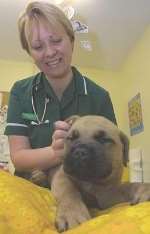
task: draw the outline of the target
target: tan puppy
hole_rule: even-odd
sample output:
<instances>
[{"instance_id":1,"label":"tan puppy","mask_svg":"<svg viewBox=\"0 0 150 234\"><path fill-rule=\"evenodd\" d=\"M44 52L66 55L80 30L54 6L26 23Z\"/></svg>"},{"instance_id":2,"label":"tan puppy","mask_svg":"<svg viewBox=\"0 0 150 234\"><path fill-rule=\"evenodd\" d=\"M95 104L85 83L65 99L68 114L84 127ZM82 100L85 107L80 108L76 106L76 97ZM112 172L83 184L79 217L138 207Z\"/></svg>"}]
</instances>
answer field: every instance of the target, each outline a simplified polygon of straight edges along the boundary
<instances>
[{"instance_id":1,"label":"tan puppy","mask_svg":"<svg viewBox=\"0 0 150 234\"><path fill-rule=\"evenodd\" d=\"M88 208L92 206L101 209L105 209L118 203L127 202L134 204L148 200L150 200L150 184L128 183L121 184L121 180L123 167L127 165L128 158L129 142L126 136L111 122L104 117L96 116L75 117L68 119L68 122L73 122L65 142L65 152L63 165L54 173L53 178L50 174L49 179L51 186L52 192L56 198L58 203L56 223L59 232L72 228L81 223L91 218Z\"/></svg>"}]
</instances>

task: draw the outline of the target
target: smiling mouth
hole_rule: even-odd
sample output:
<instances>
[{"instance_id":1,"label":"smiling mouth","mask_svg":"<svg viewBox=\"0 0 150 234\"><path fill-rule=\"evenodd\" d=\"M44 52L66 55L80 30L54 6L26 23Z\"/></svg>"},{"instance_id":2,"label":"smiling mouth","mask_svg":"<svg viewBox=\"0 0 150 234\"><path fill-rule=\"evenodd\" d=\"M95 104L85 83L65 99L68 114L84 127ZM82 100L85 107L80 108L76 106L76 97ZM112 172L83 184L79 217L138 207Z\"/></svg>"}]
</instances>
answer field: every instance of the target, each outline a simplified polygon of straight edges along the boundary
<instances>
[{"instance_id":1,"label":"smiling mouth","mask_svg":"<svg viewBox=\"0 0 150 234\"><path fill-rule=\"evenodd\" d=\"M61 58L53 60L52 61L46 62L46 65L50 67L54 67L58 65L61 61Z\"/></svg>"}]
</instances>

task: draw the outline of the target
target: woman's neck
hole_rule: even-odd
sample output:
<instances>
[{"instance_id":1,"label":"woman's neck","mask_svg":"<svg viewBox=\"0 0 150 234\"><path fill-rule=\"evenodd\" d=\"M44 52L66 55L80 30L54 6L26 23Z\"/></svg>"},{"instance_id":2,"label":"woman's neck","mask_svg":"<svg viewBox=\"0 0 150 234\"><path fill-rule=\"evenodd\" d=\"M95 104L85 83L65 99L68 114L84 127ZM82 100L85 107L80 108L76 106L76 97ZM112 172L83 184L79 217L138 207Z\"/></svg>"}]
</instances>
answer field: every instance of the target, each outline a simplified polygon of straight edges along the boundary
<instances>
[{"instance_id":1,"label":"woman's neck","mask_svg":"<svg viewBox=\"0 0 150 234\"><path fill-rule=\"evenodd\" d=\"M47 79L53 89L54 93L55 93L59 100L61 100L63 93L71 81L73 77L73 74L71 68L70 71L66 74L63 76L55 78L49 77L46 76Z\"/></svg>"}]
</instances>

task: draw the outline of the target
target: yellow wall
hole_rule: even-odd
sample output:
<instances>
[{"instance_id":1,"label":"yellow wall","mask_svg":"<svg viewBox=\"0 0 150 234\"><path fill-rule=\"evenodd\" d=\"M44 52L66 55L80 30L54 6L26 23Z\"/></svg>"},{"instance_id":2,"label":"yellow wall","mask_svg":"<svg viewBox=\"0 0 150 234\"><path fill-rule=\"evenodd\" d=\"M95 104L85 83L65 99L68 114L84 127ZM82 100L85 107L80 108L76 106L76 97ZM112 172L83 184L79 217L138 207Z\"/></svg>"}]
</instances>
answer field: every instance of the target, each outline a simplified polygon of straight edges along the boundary
<instances>
[{"instance_id":1,"label":"yellow wall","mask_svg":"<svg viewBox=\"0 0 150 234\"><path fill-rule=\"evenodd\" d=\"M126 105L128 101L130 99L139 92L140 92L142 98L143 118L145 129L145 131L141 134L135 135L137 136L132 138L134 146L135 140L137 141L140 137L141 139L150 131L148 131L150 127L149 120L149 114L150 114L149 110L150 92L149 88L150 84L150 26L147 31L145 33L143 37L137 44L134 49L130 54L127 60L122 69L121 75L120 84L121 87L125 87L125 89L123 89L125 98L124 97L126 103ZM127 129L127 123L128 122L124 121L124 128ZM126 106L125 104L125 113L127 112L127 105ZM128 117L125 115L124 118Z\"/></svg>"},{"instance_id":2,"label":"yellow wall","mask_svg":"<svg viewBox=\"0 0 150 234\"><path fill-rule=\"evenodd\" d=\"M0 60L0 91L10 91L10 89L13 84L16 80L22 79L32 74L33 72L33 65L31 63L19 62L4 60Z\"/></svg>"},{"instance_id":3,"label":"yellow wall","mask_svg":"<svg viewBox=\"0 0 150 234\"><path fill-rule=\"evenodd\" d=\"M140 91L142 102L142 110L144 127L144 131L141 133L130 137L131 148L141 148L143 152L144 166L144 175L145 181L150 181L150 146L149 148L150 142L150 107L149 109L150 103L150 26L141 39L136 45L135 47L130 53L127 60L122 69L121 74L119 86L122 87L122 95L124 95L124 100L122 112L123 119L122 123L123 123L122 127L129 135L129 128L128 123L127 108L128 101ZM119 99L119 92L118 97Z\"/></svg>"}]
</instances>

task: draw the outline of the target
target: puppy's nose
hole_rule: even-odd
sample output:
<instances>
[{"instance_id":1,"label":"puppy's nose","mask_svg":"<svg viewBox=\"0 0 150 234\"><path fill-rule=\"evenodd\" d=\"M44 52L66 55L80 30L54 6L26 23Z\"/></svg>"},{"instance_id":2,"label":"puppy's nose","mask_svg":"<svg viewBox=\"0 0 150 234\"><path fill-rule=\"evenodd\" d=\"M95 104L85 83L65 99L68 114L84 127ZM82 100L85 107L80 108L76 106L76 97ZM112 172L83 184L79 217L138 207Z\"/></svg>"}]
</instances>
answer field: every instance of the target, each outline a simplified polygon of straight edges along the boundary
<instances>
[{"instance_id":1,"label":"puppy's nose","mask_svg":"<svg viewBox=\"0 0 150 234\"><path fill-rule=\"evenodd\" d=\"M84 148L80 148L78 149L77 147L77 149L73 151L72 157L74 157L74 159L84 161L86 161L88 157L88 151Z\"/></svg>"},{"instance_id":2,"label":"puppy's nose","mask_svg":"<svg viewBox=\"0 0 150 234\"><path fill-rule=\"evenodd\" d=\"M71 148L68 155L66 155L63 165L64 169L65 172L77 178L84 180L86 180L95 176L95 171L97 171L98 158L99 158L97 153L98 151L95 145L95 144L89 142L88 144L86 143L76 142Z\"/></svg>"}]
</instances>

